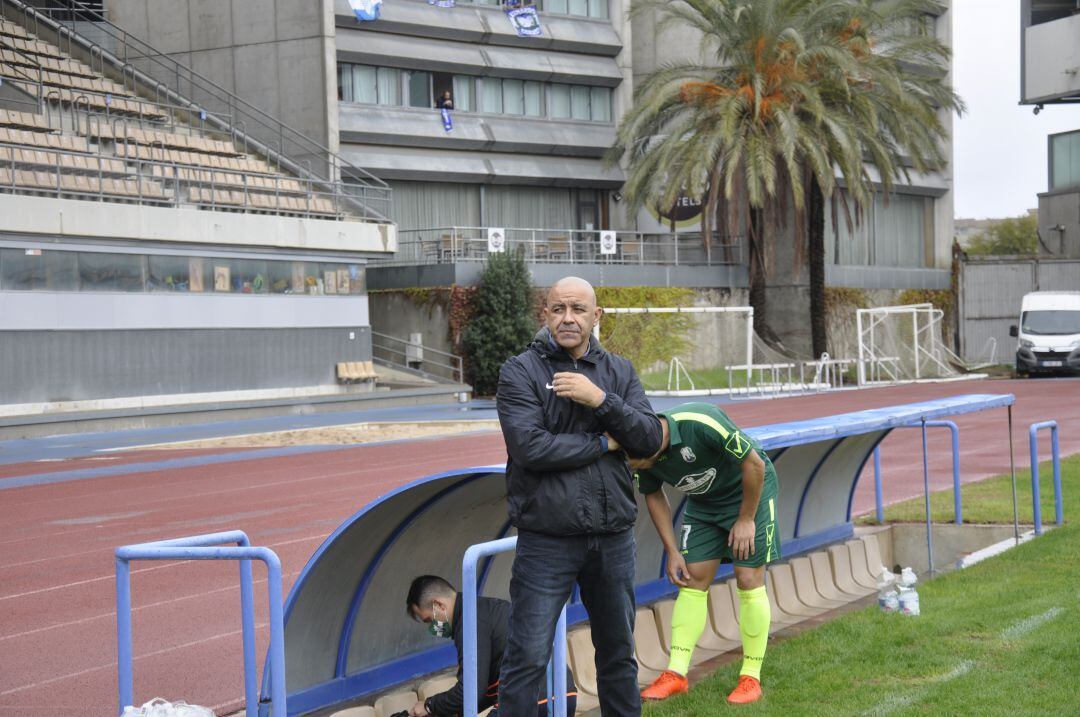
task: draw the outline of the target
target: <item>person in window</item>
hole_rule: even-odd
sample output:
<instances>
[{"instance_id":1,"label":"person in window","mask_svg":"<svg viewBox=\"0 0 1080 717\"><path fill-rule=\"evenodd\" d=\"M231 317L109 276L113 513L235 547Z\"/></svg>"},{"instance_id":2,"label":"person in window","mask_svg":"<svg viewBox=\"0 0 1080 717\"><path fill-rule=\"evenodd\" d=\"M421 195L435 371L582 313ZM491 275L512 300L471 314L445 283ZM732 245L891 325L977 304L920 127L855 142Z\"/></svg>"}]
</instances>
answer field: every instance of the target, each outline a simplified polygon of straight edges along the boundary
<instances>
[{"instance_id":1,"label":"person in window","mask_svg":"<svg viewBox=\"0 0 1080 717\"><path fill-rule=\"evenodd\" d=\"M436 109L445 109L450 110L455 109L450 90L445 90L440 97L437 98L436 103Z\"/></svg>"}]
</instances>

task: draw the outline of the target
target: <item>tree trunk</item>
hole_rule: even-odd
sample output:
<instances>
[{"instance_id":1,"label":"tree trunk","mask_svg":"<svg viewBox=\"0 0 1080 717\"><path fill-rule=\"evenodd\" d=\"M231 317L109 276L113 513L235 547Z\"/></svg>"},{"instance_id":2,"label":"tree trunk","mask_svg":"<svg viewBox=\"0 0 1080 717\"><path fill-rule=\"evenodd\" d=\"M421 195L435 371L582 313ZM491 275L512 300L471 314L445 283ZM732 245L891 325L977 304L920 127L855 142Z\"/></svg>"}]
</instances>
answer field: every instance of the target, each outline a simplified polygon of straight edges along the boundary
<instances>
[{"instance_id":1,"label":"tree trunk","mask_svg":"<svg viewBox=\"0 0 1080 717\"><path fill-rule=\"evenodd\" d=\"M751 207L749 211L750 225L748 235L749 257L749 302L753 310L754 330L757 335L771 345L778 346L781 342L767 321L767 309L765 259L763 250L764 242L764 218L762 209Z\"/></svg>"},{"instance_id":2,"label":"tree trunk","mask_svg":"<svg viewBox=\"0 0 1080 717\"><path fill-rule=\"evenodd\" d=\"M825 289L824 197L816 177L811 175L808 188L810 200L806 202L807 212L807 227L809 270L810 309L810 321L813 357L818 359L827 349Z\"/></svg>"}]
</instances>

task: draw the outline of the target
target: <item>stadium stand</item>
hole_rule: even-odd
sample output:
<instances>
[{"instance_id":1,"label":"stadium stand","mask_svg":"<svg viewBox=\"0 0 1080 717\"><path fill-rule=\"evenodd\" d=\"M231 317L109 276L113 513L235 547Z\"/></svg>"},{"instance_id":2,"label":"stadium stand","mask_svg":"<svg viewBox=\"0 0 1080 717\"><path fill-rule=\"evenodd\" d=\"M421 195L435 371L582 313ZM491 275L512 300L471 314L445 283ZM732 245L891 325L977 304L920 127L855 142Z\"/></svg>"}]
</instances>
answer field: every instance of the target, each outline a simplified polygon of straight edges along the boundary
<instances>
[{"instance_id":1,"label":"stadium stand","mask_svg":"<svg viewBox=\"0 0 1080 717\"><path fill-rule=\"evenodd\" d=\"M0 110L0 191L49 195L94 200L192 206L209 210L308 216L326 219L345 219L346 210L338 196L317 190L312 182L282 172L265 159L236 146L231 137L216 137L204 123L182 121L192 110L145 98L10 20L0 20L0 80L25 92L38 111Z\"/></svg>"}]
</instances>

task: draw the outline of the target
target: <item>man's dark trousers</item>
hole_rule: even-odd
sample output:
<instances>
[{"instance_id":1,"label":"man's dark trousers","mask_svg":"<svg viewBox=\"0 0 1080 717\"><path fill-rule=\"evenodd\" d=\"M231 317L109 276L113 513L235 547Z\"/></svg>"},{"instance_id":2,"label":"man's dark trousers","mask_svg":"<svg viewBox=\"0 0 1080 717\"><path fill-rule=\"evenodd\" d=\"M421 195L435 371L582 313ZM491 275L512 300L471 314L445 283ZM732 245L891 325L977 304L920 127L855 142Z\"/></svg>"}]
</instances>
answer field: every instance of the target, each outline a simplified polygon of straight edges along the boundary
<instances>
[{"instance_id":1,"label":"man's dark trousers","mask_svg":"<svg viewBox=\"0 0 1080 717\"><path fill-rule=\"evenodd\" d=\"M546 677L546 666L551 655L555 628L561 609L570 596L574 583L578 582L582 601L589 615L596 658L599 697L603 717L640 717L641 707L637 675L638 669L633 651L635 542L632 527L617 533L568 536L555 536L525 531L519 532L510 588L511 601L507 647L501 671L499 699L499 713L508 717L534 714Z\"/></svg>"}]
</instances>

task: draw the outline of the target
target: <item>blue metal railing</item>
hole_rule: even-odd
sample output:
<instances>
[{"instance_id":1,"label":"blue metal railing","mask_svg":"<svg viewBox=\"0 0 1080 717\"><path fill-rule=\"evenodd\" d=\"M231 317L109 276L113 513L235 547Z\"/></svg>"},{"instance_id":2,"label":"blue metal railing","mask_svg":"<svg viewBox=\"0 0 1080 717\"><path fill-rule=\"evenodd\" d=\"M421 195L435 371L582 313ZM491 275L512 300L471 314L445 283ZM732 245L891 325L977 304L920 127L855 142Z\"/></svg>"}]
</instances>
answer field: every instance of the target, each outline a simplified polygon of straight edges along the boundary
<instances>
[{"instance_id":1,"label":"blue metal railing","mask_svg":"<svg viewBox=\"0 0 1080 717\"><path fill-rule=\"evenodd\" d=\"M959 429L956 423L950 420L932 420L926 422L926 427L946 427L950 429L952 442L952 467L954 502L954 523L958 525L963 524L960 472ZM880 451L880 445L874 448L875 504L877 521L880 523L884 522ZM918 423L907 426L913 428L920 428L923 424Z\"/></svg>"},{"instance_id":2,"label":"blue metal railing","mask_svg":"<svg viewBox=\"0 0 1080 717\"><path fill-rule=\"evenodd\" d=\"M286 715L285 667L281 564L276 554L268 548L251 546L247 535L241 531L230 531L119 547L115 550L117 612L119 714L126 706L133 705L133 673L130 562L140 560L240 560L241 601L246 715L258 715L258 694L256 674L255 622L251 560L260 560L267 565L270 635L270 662L272 706L274 715Z\"/></svg>"},{"instance_id":3,"label":"blue metal railing","mask_svg":"<svg viewBox=\"0 0 1080 717\"><path fill-rule=\"evenodd\" d=\"M477 667L477 599L478 595L477 566L480 560L486 557L516 549L517 536L473 545L466 550L463 560L462 576L463 584L463 659L464 717L477 717L478 696ZM566 657L567 651L566 630L567 614L564 605L556 626L552 661L549 665L549 693L554 697L549 703L549 713L557 717L566 717L567 704L566 695Z\"/></svg>"},{"instance_id":4,"label":"blue metal railing","mask_svg":"<svg viewBox=\"0 0 1080 717\"><path fill-rule=\"evenodd\" d=\"M1033 504L1034 531L1037 536L1042 534L1042 522L1040 494L1038 448L1037 434L1040 429L1047 428L1051 429L1051 439L1053 482L1055 501L1055 517L1057 526L1063 525L1063 510L1058 432L1058 425L1055 420L1033 423L1029 428L1029 443Z\"/></svg>"}]
</instances>

